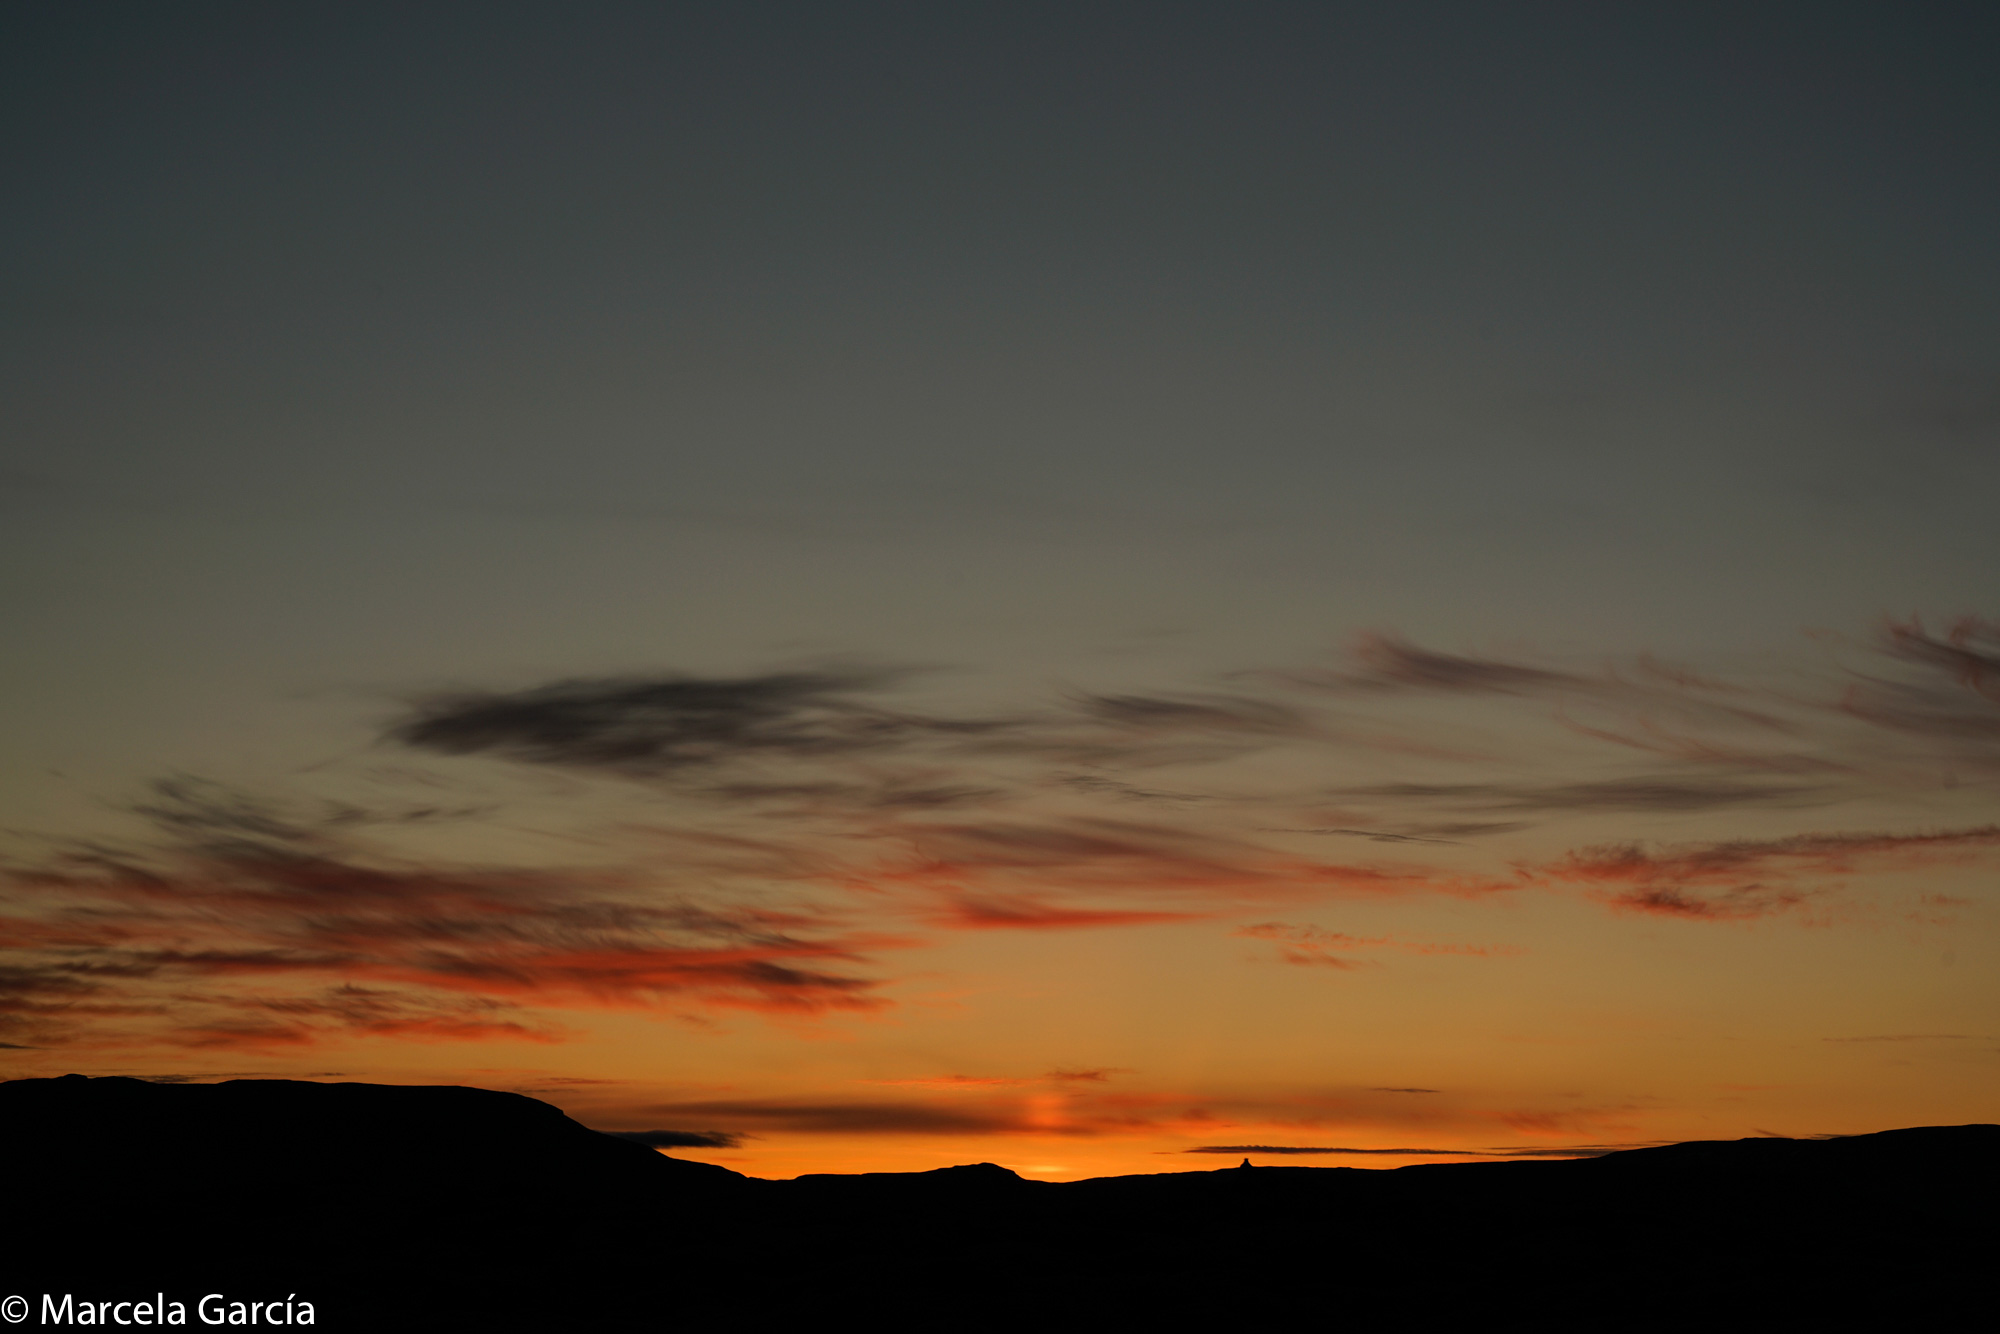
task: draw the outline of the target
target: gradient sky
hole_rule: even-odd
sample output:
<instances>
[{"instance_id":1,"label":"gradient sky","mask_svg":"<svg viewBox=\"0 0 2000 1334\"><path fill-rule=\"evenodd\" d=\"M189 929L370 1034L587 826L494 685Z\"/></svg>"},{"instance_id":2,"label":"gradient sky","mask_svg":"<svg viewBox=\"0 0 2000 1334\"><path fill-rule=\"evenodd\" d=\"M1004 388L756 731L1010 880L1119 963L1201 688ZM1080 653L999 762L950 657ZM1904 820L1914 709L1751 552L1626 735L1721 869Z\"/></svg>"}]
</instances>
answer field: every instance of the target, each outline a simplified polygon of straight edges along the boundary
<instances>
[{"instance_id":1,"label":"gradient sky","mask_svg":"<svg viewBox=\"0 0 2000 1334\"><path fill-rule=\"evenodd\" d=\"M1368 1150L1258 1160L1388 1165L1427 1157L1994 1120L2000 1091L2000 624L2000 225L2000 10L1974 3L504 4L13 4L0 22L7 189L0 521L0 1074L275 1075L514 1088L760 1176L993 1160L1047 1178L1206 1166L1187 1149Z\"/></svg>"}]
</instances>

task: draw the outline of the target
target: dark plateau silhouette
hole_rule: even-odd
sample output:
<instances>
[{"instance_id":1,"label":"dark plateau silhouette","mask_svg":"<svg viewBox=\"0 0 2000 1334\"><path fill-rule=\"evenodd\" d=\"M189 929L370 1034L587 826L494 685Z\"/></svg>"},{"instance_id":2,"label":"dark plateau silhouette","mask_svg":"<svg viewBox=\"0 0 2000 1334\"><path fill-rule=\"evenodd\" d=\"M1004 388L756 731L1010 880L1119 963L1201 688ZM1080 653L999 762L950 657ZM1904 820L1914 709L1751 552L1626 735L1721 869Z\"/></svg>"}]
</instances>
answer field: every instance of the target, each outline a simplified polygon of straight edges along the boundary
<instances>
[{"instance_id":1,"label":"dark plateau silhouette","mask_svg":"<svg viewBox=\"0 0 2000 1334\"><path fill-rule=\"evenodd\" d=\"M595 1132L530 1097L468 1088L260 1081L181 1085L74 1076L0 1083L6 1150L4 1295L52 1293L312 1300L318 1328L333 1330L947 1328L1123 1328L1143 1321L1172 1328L1543 1329L1943 1327L1990 1306L2000 1125L1930 1127L1820 1140L1761 1139L1680 1144L1574 1160L1516 1160L1392 1169L1256 1166L1055 1183L1028 1181L989 1163L927 1172L758 1180Z\"/></svg>"}]
</instances>

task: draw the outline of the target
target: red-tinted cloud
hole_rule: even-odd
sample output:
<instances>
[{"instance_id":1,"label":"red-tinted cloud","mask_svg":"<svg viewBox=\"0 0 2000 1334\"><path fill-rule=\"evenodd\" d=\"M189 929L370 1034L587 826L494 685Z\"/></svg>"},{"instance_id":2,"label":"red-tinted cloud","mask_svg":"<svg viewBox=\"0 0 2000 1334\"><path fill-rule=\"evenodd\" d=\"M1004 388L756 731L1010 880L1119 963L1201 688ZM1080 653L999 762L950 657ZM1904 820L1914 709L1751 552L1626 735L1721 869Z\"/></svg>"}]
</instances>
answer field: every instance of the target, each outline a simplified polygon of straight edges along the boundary
<instances>
[{"instance_id":1,"label":"red-tinted cloud","mask_svg":"<svg viewBox=\"0 0 2000 1334\"><path fill-rule=\"evenodd\" d=\"M1247 839L1131 821L1077 818L1032 822L932 825L911 832L915 855L849 873L846 881L855 892L901 903L927 923L958 929L1058 929L1148 925L1213 917L1251 905L1296 902L1338 893L1380 895L1444 888L1451 882L1421 868L1327 863L1275 851ZM1462 893L1471 882L1459 882L1452 887Z\"/></svg>"},{"instance_id":2,"label":"red-tinted cloud","mask_svg":"<svg viewBox=\"0 0 2000 1334\"><path fill-rule=\"evenodd\" d=\"M720 908L602 873L443 870L370 859L331 833L188 786L164 789L155 807L171 814L167 843L122 851L94 850L8 877L12 914L0 922L0 938L21 963L0 969L0 1035L47 1043L128 1040L230 1047L293 1045L346 1035L416 1040L552 1039L561 1031L532 1009L717 1005L791 1014L878 1008L877 980L851 971L871 951L900 943L880 933L861 934L809 913ZM109 1016L160 1016L152 1021L106 1025Z\"/></svg>"},{"instance_id":3,"label":"red-tinted cloud","mask_svg":"<svg viewBox=\"0 0 2000 1334\"><path fill-rule=\"evenodd\" d=\"M436 818L442 807L385 816L331 806L309 819L183 781L140 806L155 832L129 846L85 845L7 876L0 912L0 1039L24 1046L94 1041L294 1045L337 1038L545 1040L564 1010L736 1008L786 1016L868 1012L887 1004L881 958L938 931L1110 930L1284 914L1356 897L1582 892L1616 909L1707 921L1760 917L1819 900L1853 876L1963 860L2000 846L1994 825L1860 834L1789 825L1782 836L1660 845L1643 841L1655 819L1796 812L1883 793L1956 792L2000 775L2000 628L1970 619L1933 634L1915 622L1890 626L1864 666L1751 685L1641 659L1591 670L1432 650L1378 636L1334 669L1237 674L1238 689L1080 693L994 716L938 716L890 706L891 673L811 672L559 682L525 691L426 700L389 731L387 739L434 757L622 791L655 813L590 838L630 853L625 873L453 867L368 842L382 827ZM1619 841L1469 870L1429 865L1442 841L1510 836L1553 821L1614 822ZM1381 954L1493 952L1268 922L1248 930L1293 964L1345 970ZM1335 861L1295 850L1301 833L1375 840L1383 858ZM1426 713L1443 702L1506 722L1486 736ZM1547 724L1560 743L1538 751L1521 719ZM1265 771L1229 767L1281 749L1285 762Z\"/></svg>"},{"instance_id":4,"label":"red-tinted cloud","mask_svg":"<svg viewBox=\"0 0 2000 1334\"><path fill-rule=\"evenodd\" d=\"M1867 833L1805 834L1770 840L1735 840L1653 852L1636 845L1593 848L1523 870L1528 880L1581 885L1616 908L1691 918L1743 918L1761 916L1800 904L1825 891L1842 876L1890 868L1906 868L1965 858L1969 854L2000 845L2000 826L1990 825L1968 829L1908 834Z\"/></svg>"},{"instance_id":5,"label":"red-tinted cloud","mask_svg":"<svg viewBox=\"0 0 2000 1334\"><path fill-rule=\"evenodd\" d=\"M939 925L964 929L1008 929L1051 930L1149 925L1196 920L1208 914L1185 912L1076 908L1019 900L1008 902L973 899L959 899L946 901L930 920Z\"/></svg>"},{"instance_id":6,"label":"red-tinted cloud","mask_svg":"<svg viewBox=\"0 0 2000 1334\"><path fill-rule=\"evenodd\" d=\"M1390 936L1366 937L1324 930L1313 925L1266 922L1239 928L1234 935L1274 942L1280 960L1288 964L1353 969L1368 966L1370 961L1356 960L1346 956L1355 951L1383 950L1424 955L1454 955L1484 957L1522 953L1518 947L1474 945L1409 941Z\"/></svg>"}]
</instances>

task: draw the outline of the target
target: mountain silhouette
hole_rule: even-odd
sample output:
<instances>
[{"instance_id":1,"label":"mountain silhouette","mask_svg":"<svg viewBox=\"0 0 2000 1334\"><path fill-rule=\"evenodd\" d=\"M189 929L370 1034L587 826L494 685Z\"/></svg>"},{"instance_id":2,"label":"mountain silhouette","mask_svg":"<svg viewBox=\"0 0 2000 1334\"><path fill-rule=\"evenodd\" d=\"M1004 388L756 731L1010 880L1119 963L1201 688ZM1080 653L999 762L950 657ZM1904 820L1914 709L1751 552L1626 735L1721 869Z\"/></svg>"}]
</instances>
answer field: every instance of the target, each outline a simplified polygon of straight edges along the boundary
<instances>
[{"instance_id":1,"label":"mountain silhouette","mask_svg":"<svg viewBox=\"0 0 2000 1334\"><path fill-rule=\"evenodd\" d=\"M206 1292L259 1300L311 1300L318 1329L780 1329L859 1322L876 1329L1117 1327L1142 1320L1176 1328L1341 1324L1367 1330L1521 1326L1541 1329L1790 1328L1862 1321L1933 1327L1984 1296L1996 1235L1992 1201L2000 1176L2000 1125L1928 1127L1822 1140L1754 1139L1631 1150L1589 1159L1437 1164L1388 1170L1250 1166L1047 1184L986 1163L929 1171L757 1180L590 1130L533 1098L476 1089L244 1080L204 1085L74 1076L0 1083L8 1243L0 1294L114 1299L163 1293L190 1305Z\"/></svg>"}]
</instances>

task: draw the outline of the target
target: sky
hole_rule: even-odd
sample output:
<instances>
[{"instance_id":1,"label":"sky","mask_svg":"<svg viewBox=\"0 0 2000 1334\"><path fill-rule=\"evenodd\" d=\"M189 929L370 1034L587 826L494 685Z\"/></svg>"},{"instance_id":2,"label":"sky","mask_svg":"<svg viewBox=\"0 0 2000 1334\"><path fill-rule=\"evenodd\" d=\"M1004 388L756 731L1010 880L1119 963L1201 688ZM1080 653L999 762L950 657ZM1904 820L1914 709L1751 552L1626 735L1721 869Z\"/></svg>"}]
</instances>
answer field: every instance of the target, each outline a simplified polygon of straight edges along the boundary
<instances>
[{"instance_id":1,"label":"sky","mask_svg":"<svg viewBox=\"0 0 2000 1334\"><path fill-rule=\"evenodd\" d=\"M0 257L0 1072L462 1083L531 1093L585 1121L764 1177L994 1161L1046 1180L1260 1162L1360 1166L1995 1120L2000 1098L2000 328L1999 11L1945 3L1323 3L139 4L12 4L0 30L8 199Z\"/></svg>"}]
</instances>

